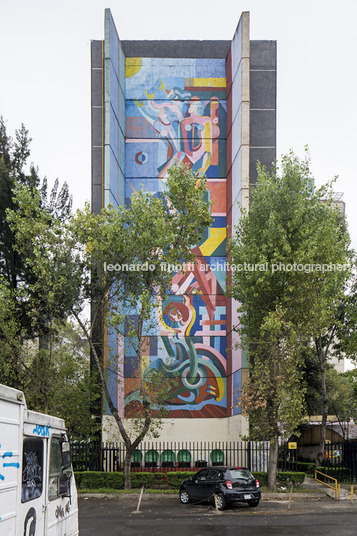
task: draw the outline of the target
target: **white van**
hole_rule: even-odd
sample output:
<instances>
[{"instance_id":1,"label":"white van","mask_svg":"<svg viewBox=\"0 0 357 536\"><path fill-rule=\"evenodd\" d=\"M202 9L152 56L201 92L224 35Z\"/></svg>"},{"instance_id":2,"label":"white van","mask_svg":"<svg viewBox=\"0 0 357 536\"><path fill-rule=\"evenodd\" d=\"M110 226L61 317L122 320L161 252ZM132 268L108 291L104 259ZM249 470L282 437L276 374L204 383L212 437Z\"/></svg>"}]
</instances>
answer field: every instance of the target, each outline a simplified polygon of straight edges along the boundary
<instances>
[{"instance_id":1,"label":"white van","mask_svg":"<svg viewBox=\"0 0 357 536\"><path fill-rule=\"evenodd\" d=\"M77 493L71 463L70 446L67 438L64 420L58 418L34 412L27 409L23 392L0 384L0 536L71 536L78 535L78 516Z\"/></svg>"}]
</instances>

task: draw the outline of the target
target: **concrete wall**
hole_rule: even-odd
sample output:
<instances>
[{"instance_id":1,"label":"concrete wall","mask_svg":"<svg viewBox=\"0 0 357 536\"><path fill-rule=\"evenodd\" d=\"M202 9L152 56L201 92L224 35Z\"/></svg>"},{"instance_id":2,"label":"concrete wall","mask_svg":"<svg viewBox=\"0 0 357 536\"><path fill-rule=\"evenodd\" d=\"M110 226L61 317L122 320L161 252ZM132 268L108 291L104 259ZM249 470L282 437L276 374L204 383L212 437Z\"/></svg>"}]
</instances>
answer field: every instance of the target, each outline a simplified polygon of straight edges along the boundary
<instances>
[{"instance_id":1,"label":"concrete wall","mask_svg":"<svg viewBox=\"0 0 357 536\"><path fill-rule=\"evenodd\" d=\"M249 26L249 12L243 12L239 22L227 58L227 108L228 112L227 125L227 233L230 237L240 217L241 208L249 208L249 144L250 122L250 49ZM227 344L229 349L229 354L231 374L231 413L240 415L241 411L238 401L246 372L246 366L238 335L233 328L239 324L237 312L238 304L235 300L229 299L228 310L228 326ZM227 276L229 281L230 276L228 272Z\"/></svg>"},{"instance_id":2,"label":"concrete wall","mask_svg":"<svg viewBox=\"0 0 357 536\"><path fill-rule=\"evenodd\" d=\"M208 442L237 441L243 436L248 436L248 421L239 415L226 418L214 419L197 418L193 419L182 418L164 419L163 426L158 438L154 440L160 442ZM102 442L114 443L120 440L117 426L112 416L107 415L103 417L103 429ZM152 439L149 437L145 437L146 442ZM126 426L130 425L130 421L126 421Z\"/></svg>"},{"instance_id":3,"label":"concrete wall","mask_svg":"<svg viewBox=\"0 0 357 536\"><path fill-rule=\"evenodd\" d=\"M277 45L275 41L262 41L250 41L250 122L249 143L250 147L249 166L249 177L251 186L256 183L257 173L256 167L258 161L270 171L272 162L276 159L276 90L277 68Z\"/></svg>"}]
</instances>

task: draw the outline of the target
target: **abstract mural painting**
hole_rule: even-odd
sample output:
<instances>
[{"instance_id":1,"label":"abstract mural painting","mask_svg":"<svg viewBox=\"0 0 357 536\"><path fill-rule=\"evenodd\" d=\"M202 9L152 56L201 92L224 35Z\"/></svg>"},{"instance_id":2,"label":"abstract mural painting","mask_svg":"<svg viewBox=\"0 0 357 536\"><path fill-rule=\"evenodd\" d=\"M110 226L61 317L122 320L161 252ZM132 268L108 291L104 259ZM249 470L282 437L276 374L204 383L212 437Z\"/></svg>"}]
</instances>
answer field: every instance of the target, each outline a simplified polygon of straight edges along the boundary
<instances>
[{"instance_id":1,"label":"abstract mural painting","mask_svg":"<svg viewBox=\"0 0 357 536\"><path fill-rule=\"evenodd\" d=\"M128 204L132 194L143 188L157 195L165 189L165 176L169 168L176 163L184 163L200 176L205 174L212 207L213 224L193 250L198 263L186 269L172 274L172 292L160 305L155 332L148 332L145 343L145 361L148 369L161 369L169 379L171 391L168 402L172 417L222 417L227 415L226 299L224 294L226 274L226 121L227 117L225 59L186 59L126 58L125 98L126 117L125 180L125 197ZM125 414L130 417L134 414L137 391L137 366L134 352L125 343Z\"/></svg>"}]
</instances>

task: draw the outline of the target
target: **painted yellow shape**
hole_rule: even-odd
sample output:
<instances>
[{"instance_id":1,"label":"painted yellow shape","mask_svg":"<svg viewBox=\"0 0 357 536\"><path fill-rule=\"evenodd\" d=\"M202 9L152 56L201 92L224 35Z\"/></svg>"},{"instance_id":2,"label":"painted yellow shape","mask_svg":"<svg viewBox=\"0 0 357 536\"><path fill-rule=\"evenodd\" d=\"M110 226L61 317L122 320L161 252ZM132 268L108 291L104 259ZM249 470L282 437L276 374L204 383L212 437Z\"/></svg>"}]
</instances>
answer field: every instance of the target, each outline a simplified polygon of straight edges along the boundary
<instances>
[{"instance_id":1,"label":"painted yellow shape","mask_svg":"<svg viewBox=\"0 0 357 536\"><path fill-rule=\"evenodd\" d=\"M162 80L160 78L160 82L161 84L159 88L161 90L165 89L165 86Z\"/></svg>"},{"instance_id":2,"label":"painted yellow shape","mask_svg":"<svg viewBox=\"0 0 357 536\"><path fill-rule=\"evenodd\" d=\"M135 98L135 102L137 106L142 107L143 107L144 103L139 101Z\"/></svg>"},{"instance_id":3,"label":"painted yellow shape","mask_svg":"<svg viewBox=\"0 0 357 536\"><path fill-rule=\"evenodd\" d=\"M126 58L125 69L125 77L128 78L133 76L141 69L142 65L142 58L140 57L136 58L132 57L134 58Z\"/></svg>"},{"instance_id":4,"label":"painted yellow shape","mask_svg":"<svg viewBox=\"0 0 357 536\"><path fill-rule=\"evenodd\" d=\"M196 317L196 312L195 308L191 307L191 310L193 314L192 317L192 319L187 329L186 335L189 335L190 333L190 331L195 321Z\"/></svg>"},{"instance_id":5,"label":"painted yellow shape","mask_svg":"<svg viewBox=\"0 0 357 536\"><path fill-rule=\"evenodd\" d=\"M224 383L222 378L218 377L216 377L216 379L219 389L219 397L216 398L216 401L221 401L223 397L224 393Z\"/></svg>"},{"instance_id":6,"label":"painted yellow shape","mask_svg":"<svg viewBox=\"0 0 357 536\"><path fill-rule=\"evenodd\" d=\"M226 87L226 78L194 78L189 80L192 81L192 87Z\"/></svg>"},{"instance_id":7,"label":"painted yellow shape","mask_svg":"<svg viewBox=\"0 0 357 536\"><path fill-rule=\"evenodd\" d=\"M154 93L151 94L149 93L148 92L145 88L145 92L149 99L153 99L154 95Z\"/></svg>"},{"instance_id":8,"label":"painted yellow shape","mask_svg":"<svg viewBox=\"0 0 357 536\"><path fill-rule=\"evenodd\" d=\"M210 256L217 248L223 241L226 237L226 228L210 228L209 232L210 234L209 238L200 246L201 253L205 256Z\"/></svg>"},{"instance_id":9,"label":"painted yellow shape","mask_svg":"<svg viewBox=\"0 0 357 536\"><path fill-rule=\"evenodd\" d=\"M145 372L145 370L149 367L150 363L150 356L143 355L142 358L142 371Z\"/></svg>"}]
</instances>

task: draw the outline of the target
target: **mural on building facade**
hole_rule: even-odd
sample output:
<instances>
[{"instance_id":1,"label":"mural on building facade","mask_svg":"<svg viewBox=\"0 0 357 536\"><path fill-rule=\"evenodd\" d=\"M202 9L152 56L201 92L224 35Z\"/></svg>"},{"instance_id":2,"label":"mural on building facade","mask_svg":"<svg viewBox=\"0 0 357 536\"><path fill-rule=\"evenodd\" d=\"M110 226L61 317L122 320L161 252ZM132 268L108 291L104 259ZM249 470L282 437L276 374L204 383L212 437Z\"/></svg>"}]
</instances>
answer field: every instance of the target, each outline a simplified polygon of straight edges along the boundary
<instances>
[{"instance_id":1,"label":"mural on building facade","mask_svg":"<svg viewBox=\"0 0 357 536\"><path fill-rule=\"evenodd\" d=\"M226 311L225 287L226 237L226 98L225 60L183 59L126 58L126 119L125 196L128 202L131 195L142 187L156 194L165 188L163 179L171 166L182 161L199 175L205 174L212 205L213 224L194 251L199 263L187 270L173 274L171 295L165 299L158 314L157 331L147 335L145 358L149 369L154 368L163 371L171 380L170 408L173 416L222 417L227 414ZM125 410L127 417L134 411L137 388L135 357L126 346L125 351Z\"/></svg>"}]
</instances>

